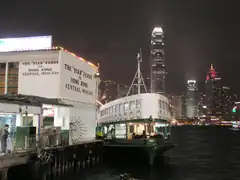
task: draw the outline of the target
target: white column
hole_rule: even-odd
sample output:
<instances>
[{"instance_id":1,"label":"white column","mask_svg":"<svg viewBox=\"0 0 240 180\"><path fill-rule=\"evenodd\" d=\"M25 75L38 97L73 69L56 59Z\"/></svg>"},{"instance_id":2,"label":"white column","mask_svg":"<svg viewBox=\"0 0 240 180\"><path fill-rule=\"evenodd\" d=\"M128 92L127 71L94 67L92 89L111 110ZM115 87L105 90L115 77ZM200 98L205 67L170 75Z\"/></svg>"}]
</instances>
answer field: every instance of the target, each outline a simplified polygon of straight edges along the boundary
<instances>
[{"instance_id":1,"label":"white column","mask_svg":"<svg viewBox=\"0 0 240 180\"><path fill-rule=\"evenodd\" d=\"M41 114L35 114L37 115L33 115L33 126L36 127L36 134L37 134L41 133L39 132L41 127L43 126L43 119Z\"/></svg>"},{"instance_id":2,"label":"white column","mask_svg":"<svg viewBox=\"0 0 240 180\"><path fill-rule=\"evenodd\" d=\"M63 125L62 119L63 119L60 115L60 110L61 112L60 107L56 107L58 106L54 107L54 126L57 127L62 127Z\"/></svg>"},{"instance_id":3,"label":"white column","mask_svg":"<svg viewBox=\"0 0 240 180\"><path fill-rule=\"evenodd\" d=\"M23 118L21 113L17 113L16 116L16 128L18 126L22 126L23 122Z\"/></svg>"},{"instance_id":4,"label":"white column","mask_svg":"<svg viewBox=\"0 0 240 180\"><path fill-rule=\"evenodd\" d=\"M4 94L7 94L8 92L8 62L6 62L5 71L5 85Z\"/></svg>"}]
</instances>

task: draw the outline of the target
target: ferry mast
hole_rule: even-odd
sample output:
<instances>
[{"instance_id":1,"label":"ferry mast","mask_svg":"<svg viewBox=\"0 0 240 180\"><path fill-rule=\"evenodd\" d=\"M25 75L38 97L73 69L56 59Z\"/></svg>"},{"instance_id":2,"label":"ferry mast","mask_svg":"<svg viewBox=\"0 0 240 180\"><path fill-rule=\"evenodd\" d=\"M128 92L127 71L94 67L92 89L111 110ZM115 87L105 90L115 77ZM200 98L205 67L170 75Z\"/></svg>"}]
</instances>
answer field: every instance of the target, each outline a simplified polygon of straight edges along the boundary
<instances>
[{"instance_id":1,"label":"ferry mast","mask_svg":"<svg viewBox=\"0 0 240 180\"><path fill-rule=\"evenodd\" d=\"M147 89L145 84L144 81L141 71L141 65L140 67L142 60L142 52L140 47L140 51L137 55L137 64L138 62L137 70L134 77L130 87L128 91L127 96L128 96L133 88L133 87L137 87L137 94L140 94L141 92L141 88L143 85L145 92L146 93L147 93Z\"/></svg>"}]
</instances>

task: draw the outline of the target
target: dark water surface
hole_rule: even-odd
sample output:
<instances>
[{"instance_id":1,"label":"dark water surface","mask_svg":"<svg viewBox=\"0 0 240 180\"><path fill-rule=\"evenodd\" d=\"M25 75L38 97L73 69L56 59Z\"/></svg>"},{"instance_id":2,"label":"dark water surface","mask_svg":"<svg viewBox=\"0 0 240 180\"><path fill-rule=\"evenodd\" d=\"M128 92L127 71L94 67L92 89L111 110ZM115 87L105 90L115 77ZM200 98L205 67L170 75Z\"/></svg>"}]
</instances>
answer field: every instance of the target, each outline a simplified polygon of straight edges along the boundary
<instances>
[{"instance_id":1,"label":"dark water surface","mask_svg":"<svg viewBox=\"0 0 240 180\"><path fill-rule=\"evenodd\" d=\"M240 131L232 131L225 127L203 126L186 126L184 127L174 127L172 130L172 140L177 146L173 149L165 154L169 157L168 161L164 165L150 169L137 164L128 164L126 158L126 163L113 163L92 169L87 172L81 172L71 180L115 180L119 179L128 180L135 180L139 179L146 180L213 180L240 180Z\"/></svg>"}]
</instances>

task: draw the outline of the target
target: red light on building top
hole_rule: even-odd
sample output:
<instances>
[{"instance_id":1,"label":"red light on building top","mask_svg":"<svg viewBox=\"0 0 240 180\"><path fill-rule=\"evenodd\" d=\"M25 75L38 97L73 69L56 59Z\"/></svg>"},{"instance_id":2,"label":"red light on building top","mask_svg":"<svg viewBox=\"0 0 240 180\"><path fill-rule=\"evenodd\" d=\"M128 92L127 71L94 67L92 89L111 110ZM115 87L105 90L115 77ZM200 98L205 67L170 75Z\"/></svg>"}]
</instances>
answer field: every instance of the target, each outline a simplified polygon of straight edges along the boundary
<instances>
[{"instance_id":1,"label":"red light on building top","mask_svg":"<svg viewBox=\"0 0 240 180\"><path fill-rule=\"evenodd\" d=\"M208 81L210 79L208 75L206 77L206 81Z\"/></svg>"},{"instance_id":2,"label":"red light on building top","mask_svg":"<svg viewBox=\"0 0 240 180\"><path fill-rule=\"evenodd\" d=\"M217 74L213 66L213 64L211 64L211 66L209 70L208 74L206 78L206 80L207 82L210 78L213 79L217 77Z\"/></svg>"}]
</instances>

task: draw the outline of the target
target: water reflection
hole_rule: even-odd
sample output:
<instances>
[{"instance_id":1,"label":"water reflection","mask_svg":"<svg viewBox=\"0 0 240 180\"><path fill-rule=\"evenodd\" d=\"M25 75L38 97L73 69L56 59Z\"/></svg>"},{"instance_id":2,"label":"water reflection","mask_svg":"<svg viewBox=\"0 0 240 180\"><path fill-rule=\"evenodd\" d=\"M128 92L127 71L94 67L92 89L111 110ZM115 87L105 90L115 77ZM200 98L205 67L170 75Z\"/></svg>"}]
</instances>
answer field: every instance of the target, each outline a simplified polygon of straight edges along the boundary
<instances>
[{"instance_id":1,"label":"water reflection","mask_svg":"<svg viewBox=\"0 0 240 180\"><path fill-rule=\"evenodd\" d=\"M227 128L217 127L195 127L177 127L172 130L172 136L173 142L177 144L177 147L166 153L169 158L163 166L157 167L150 169L147 167L142 166L138 164L129 164L126 158L126 163L117 163L112 161L111 164L107 164L82 172L75 177L75 180L79 179L92 180L113 180L117 179L128 180L198 180L231 180L240 179L240 156L240 131L232 131Z\"/></svg>"}]
</instances>

